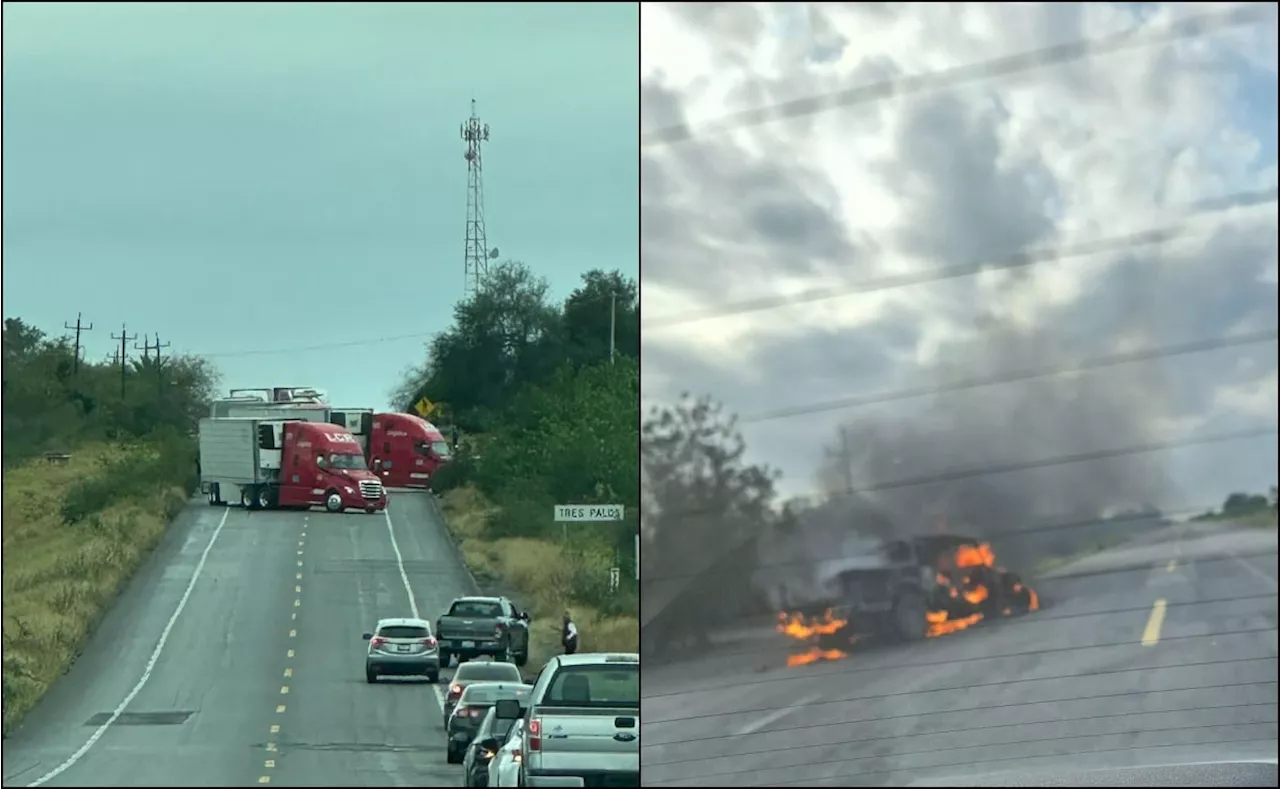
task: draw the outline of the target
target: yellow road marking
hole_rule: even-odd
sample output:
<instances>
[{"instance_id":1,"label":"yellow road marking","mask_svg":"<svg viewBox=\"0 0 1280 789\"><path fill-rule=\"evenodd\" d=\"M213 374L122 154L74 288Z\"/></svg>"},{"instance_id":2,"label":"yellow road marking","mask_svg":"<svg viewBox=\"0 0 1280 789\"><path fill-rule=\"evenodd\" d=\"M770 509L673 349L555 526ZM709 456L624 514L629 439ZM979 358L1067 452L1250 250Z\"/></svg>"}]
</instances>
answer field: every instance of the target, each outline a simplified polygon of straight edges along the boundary
<instances>
[{"instance_id":1,"label":"yellow road marking","mask_svg":"<svg viewBox=\"0 0 1280 789\"><path fill-rule=\"evenodd\" d=\"M271 753L277 752L277 748L276 743L272 742L268 742L266 746L266 751Z\"/></svg>"},{"instance_id":2,"label":"yellow road marking","mask_svg":"<svg viewBox=\"0 0 1280 789\"><path fill-rule=\"evenodd\" d=\"M295 593L301 593L302 589L300 585L295 585Z\"/></svg>"},{"instance_id":3,"label":"yellow road marking","mask_svg":"<svg viewBox=\"0 0 1280 789\"><path fill-rule=\"evenodd\" d=\"M1176 570L1178 563L1176 559L1171 559L1168 564L1166 568L1166 572L1173 572Z\"/></svg>"},{"instance_id":4,"label":"yellow road marking","mask_svg":"<svg viewBox=\"0 0 1280 789\"><path fill-rule=\"evenodd\" d=\"M301 567L302 565L303 567L303 563L300 559L297 563L297 566Z\"/></svg>"},{"instance_id":5,"label":"yellow road marking","mask_svg":"<svg viewBox=\"0 0 1280 789\"><path fill-rule=\"evenodd\" d=\"M292 648L287 651L287 656L288 658L292 658L295 656L295 652Z\"/></svg>"},{"instance_id":6,"label":"yellow road marking","mask_svg":"<svg viewBox=\"0 0 1280 789\"><path fill-rule=\"evenodd\" d=\"M300 556L303 555L303 550L299 549L296 554Z\"/></svg>"},{"instance_id":7,"label":"yellow road marking","mask_svg":"<svg viewBox=\"0 0 1280 789\"><path fill-rule=\"evenodd\" d=\"M272 724L269 731L273 734L278 734L280 730L280 724Z\"/></svg>"},{"instance_id":8,"label":"yellow road marking","mask_svg":"<svg viewBox=\"0 0 1280 789\"><path fill-rule=\"evenodd\" d=\"M286 668L284 671L284 676L287 677L292 677L293 673L291 668Z\"/></svg>"},{"instance_id":9,"label":"yellow road marking","mask_svg":"<svg viewBox=\"0 0 1280 789\"><path fill-rule=\"evenodd\" d=\"M302 573L297 573L296 575L296 579L299 580L303 579L302 578Z\"/></svg>"},{"instance_id":10,"label":"yellow road marking","mask_svg":"<svg viewBox=\"0 0 1280 789\"><path fill-rule=\"evenodd\" d=\"M289 686L285 685L281 687L280 694L284 695L289 693Z\"/></svg>"},{"instance_id":11,"label":"yellow road marking","mask_svg":"<svg viewBox=\"0 0 1280 789\"><path fill-rule=\"evenodd\" d=\"M296 612L291 615L291 619L296 620L297 616Z\"/></svg>"},{"instance_id":12,"label":"yellow road marking","mask_svg":"<svg viewBox=\"0 0 1280 789\"><path fill-rule=\"evenodd\" d=\"M269 769L275 768L275 760L266 760L264 766Z\"/></svg>"},{"instance_id":13,"label":"yellow road marking","mask_svg":"<svg viewBox=\"0 0 1280 789\"><path fill-rule=\"evenodd\" d=\"M261 784L265 784L270 783L270 777L264 775L259 778L258 782Z\"/></svg>"},{"instance_id":14,"label":"yellow road marking","mask_svg":"<svg viewBox=\"0 0 1280 789\"><path fill-rule=\"evenodd\" d=\"M294 607L300 607L301 602L300 599L295 599Z\"/></svg>"},{"instance_id":15,"label":"yellow road marking","mask_svg":"<svg viewBox=\"0 0 1280 789\"><path fill-rule=\"evenodd\" d=\"M295 630L290 630L289 635L290 638L295 638L297 635L297 631Z\"/></svg>"},{"instance_id":16,"label":"yellow road marking","mask_svg":"<svg viewBox=\"0 0 1280 789\"><path fill-rule=\"evenodd\" d=\"M1165 600L1161 599L1155 602L1146 626L1143 631L1142 642L1142 646L1153 646L1158 644L1162 625L1165 618L1167 604Z\"/></svg>"}]
</instances>

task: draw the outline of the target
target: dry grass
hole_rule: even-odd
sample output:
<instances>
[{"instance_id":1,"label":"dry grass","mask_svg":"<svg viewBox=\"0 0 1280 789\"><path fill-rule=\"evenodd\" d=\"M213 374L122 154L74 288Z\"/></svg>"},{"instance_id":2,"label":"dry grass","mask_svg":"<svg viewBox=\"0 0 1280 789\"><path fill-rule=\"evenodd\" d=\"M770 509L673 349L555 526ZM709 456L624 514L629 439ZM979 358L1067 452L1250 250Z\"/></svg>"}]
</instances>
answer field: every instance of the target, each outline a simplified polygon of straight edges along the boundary
<instances>
[{"instance_id":1,"label":"dry grass","mask_svg":"<svg viewBox=\"0 0 1280 789\"><path fill-rule=\"evenodd\" d=\"M3 726L6 733L31 709L53 682L69 668L84 637L89 634L110 602L164 533L167 523L165 513L175 509L174 497L185 502L182 490L176 487L137 501L120 502L74 526L64 526L59 516L62 499L75 482L94 472L103 454L121 452L98 446L80 448L65 466L36 461L4 474L2 525L3 543Z\"/></svg>"},{"instance_id":2,"label":"dry grass","mask_svg":"<svg viewBox=\"0 0 1280 789\"><path fill-rule=\"evenodd\" d=\"M636 617L605 617L580 602L566 599L570 583L561 547L553 542L528 538L486 539L485 528L494 509L475 488L465 487L451 491L444 496L443 507L447 524L468 566L477 577L501 578L516 590L519 602L532 610L534 620L531 627L531 665L538 665L559 651L560 622L563 610L570 609L582 635L581 651L638 651L639 627Z\"/></svg>"}]
</instances>

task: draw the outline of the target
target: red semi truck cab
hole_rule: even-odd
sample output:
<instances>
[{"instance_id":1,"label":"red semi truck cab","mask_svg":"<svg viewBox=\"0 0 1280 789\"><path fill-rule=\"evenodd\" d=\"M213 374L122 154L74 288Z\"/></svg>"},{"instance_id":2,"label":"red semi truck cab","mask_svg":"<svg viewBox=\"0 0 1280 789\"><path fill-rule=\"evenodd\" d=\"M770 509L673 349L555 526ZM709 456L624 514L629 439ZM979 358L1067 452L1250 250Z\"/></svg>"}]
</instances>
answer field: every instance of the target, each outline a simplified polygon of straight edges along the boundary
<instances>
[{"instance_id":1,"label":"red semi truck cab","mask_svg":"<svg viewBox=\"0 0 1280 789\"><path fill-rule=\"evenodd\" d=\"M386 487L429 488L431 479L438 469L452 458L451 446L442 433L431 423L415 415L400 413L378 413L374 415L369 445L369 466Z\"/></svg>"},{"instance_id":2,"label":"red semi truck cab","mask_svg":"<svg viewBox=\"0 0 1280 789\"><path fill-rule=\"evenodd\" d=\"M373 513L386 509L387 497L383 484L368 468L358 440L347 430L328 423L274 419L229 417L202 419L199 427L201 486L212 504L238 501L250 509L302 509L320 505L334 513L350 508Z\"/></svg>"}]
</instances>

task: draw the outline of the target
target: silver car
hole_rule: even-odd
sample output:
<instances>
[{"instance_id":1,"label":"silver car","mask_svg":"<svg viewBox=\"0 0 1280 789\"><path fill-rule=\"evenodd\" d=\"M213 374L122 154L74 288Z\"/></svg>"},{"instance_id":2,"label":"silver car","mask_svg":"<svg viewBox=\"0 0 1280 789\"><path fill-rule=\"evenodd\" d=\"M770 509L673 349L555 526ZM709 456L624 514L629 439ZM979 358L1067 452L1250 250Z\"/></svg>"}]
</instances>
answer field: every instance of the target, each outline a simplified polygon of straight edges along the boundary
<instances>
[{"instance_id":1,"label":"silver car","mask_svg":"<svg viewBox=\"0 0 1280 789\"><path fill-rule=\"evenodd\" d=\"M366 661L366 682L375 683L382 676L424 676L431 682L439 681L440 659L437 639L432 635L430 622L417 618L389 618L378 621L375 632L362 634L369 643Z\"/></svg>"}]
</instances>

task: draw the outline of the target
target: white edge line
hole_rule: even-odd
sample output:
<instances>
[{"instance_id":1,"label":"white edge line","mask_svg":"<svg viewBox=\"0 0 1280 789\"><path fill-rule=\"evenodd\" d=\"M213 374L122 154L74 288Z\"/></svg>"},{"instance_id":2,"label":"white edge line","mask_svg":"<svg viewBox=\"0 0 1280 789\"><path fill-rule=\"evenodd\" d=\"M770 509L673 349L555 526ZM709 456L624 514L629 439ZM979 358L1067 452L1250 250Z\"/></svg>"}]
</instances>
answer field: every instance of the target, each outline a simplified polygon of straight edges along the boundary
<instances>
[{"instance_id":1,"label":"white edge line","mask_svg":"<svg viewBox=\"0 0 1280 789\"><path fill-rule=\"evenodd\" d=\"M421 618L414 593L406 572L403 559L395 534L393 522L390 515L390 498L387 507L383 509L392 548L394 552L401 580L408 597L410 608L414 618ZM444 695L438 682L433 685L434 694L443 714L445 706Z\"/></svg>"},{"instance_id":2,"label":"white edge line","mask_svg":"<svg viewBox=\"0 0 1280 789\"><path fill-rule=\"evenodd\" d=\"M207 558L231 512L228 507L224 513L203 552L184 593L162 632L155 648L138 682L115 709L106 721L98 727L85 743L64 762L28 785L32 787L39 786L56 777L79 761L123 713L149 680L170 634L189 599L206 563Z\"/></svg>"},{"instance_id":3,"label":"white edge line","mask_svg":"<svg viewBox=\"0 0 1280 789\"><path fill-rule=\"evenodd\" d=\"M737 736L745 736L753 733L773 723L790 714L803 706L819 700L822 696L815 694L801 699L788 706L775 710L771 713L748 724L737 732Z\"/></svg>"}]
</instances>

